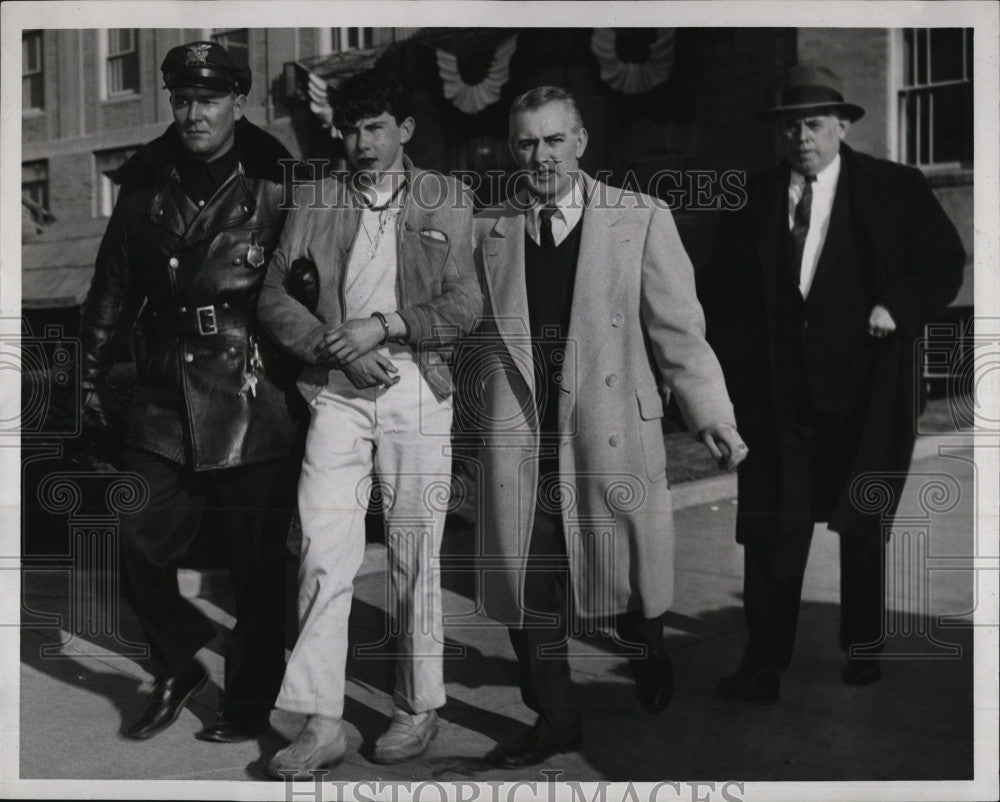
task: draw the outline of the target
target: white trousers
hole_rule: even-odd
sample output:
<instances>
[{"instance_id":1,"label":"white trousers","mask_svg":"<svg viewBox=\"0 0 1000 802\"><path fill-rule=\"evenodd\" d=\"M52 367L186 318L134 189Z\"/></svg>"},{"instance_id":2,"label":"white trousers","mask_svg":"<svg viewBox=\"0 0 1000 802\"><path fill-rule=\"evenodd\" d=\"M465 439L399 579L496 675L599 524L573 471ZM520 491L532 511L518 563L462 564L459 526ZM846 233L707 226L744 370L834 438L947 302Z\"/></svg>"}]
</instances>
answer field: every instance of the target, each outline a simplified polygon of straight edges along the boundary
<instances>
[{"instance_id":1,"label":"white trousers","mask_svg":"<svg viewBox=\"0 0 1000 802\"><path fill-rule=\"evenodd\" d=\"M394 642L396 661L395 705L413 714L440 708L446 702L442 663L443 637L438 559L450 491L450 453L451 399L437 400L412 359L393 357L401 380L391 388L356 390L339 374L341 381L326 388L314 402L297 496L303 532L298 599L299 635L286 670L275 707L294 712L343 718L349 619L355 578L365 553L364 521L374 472L383 495L388 557L387 598L393 632L385 634L384 642ZM355 654L363 667L365 659L384 659L384 651L371 645Z\"/></svg>"}]
</instances>

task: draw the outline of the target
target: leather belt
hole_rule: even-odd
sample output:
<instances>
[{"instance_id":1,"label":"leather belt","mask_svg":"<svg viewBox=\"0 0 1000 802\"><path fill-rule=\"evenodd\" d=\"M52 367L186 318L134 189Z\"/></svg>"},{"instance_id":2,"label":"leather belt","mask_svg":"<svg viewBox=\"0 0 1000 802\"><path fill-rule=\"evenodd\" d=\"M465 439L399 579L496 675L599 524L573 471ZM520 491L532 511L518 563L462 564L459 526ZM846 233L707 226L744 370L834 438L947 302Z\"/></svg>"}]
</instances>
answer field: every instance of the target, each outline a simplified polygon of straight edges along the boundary
<instances>
[{"instance_id":1,"label":"leather belt","mask_svg":"<svg viewBox=\"0 0 1000 802\"><path fill-rule=\"evenodd\" d=\"M249 307L224 304L184 308L174 311L155 311L151 313L151 323L159 331L165 334L188 336L210 336L227 331L248 329L250 321Z\"/></svg>"}]
</instances>

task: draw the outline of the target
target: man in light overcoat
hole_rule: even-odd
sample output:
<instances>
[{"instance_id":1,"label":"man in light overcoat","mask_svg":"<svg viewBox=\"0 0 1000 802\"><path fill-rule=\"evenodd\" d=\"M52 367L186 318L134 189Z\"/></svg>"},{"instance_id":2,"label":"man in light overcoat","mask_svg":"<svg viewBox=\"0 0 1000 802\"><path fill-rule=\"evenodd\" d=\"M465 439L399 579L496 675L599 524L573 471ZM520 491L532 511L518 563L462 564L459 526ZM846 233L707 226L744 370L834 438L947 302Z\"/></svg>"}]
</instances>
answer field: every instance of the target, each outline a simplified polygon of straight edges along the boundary
<instances>
[{"instance_id":1,"label":"man in light overcoat","mask_svg":"<svg viewBox=\"0 0 1000 802\"><path fill-rule=\"evenodd\" d=\"M615 630L622 650L632 649L640 697L647 709L662 710L670 701L673 684L660 618L672 603L674 534L661 419L670 394L675 395L688 426L723 464L733 467L745 456L718 362L705 341L703 315L695 294L692 268L666 205L647 196L608 187L578 170L588 137L574 99L566 90L543 86L517 98L510 113L510 148L527 186L502 206L485 210L476 220L476 257L485 295L485 320L461 372L460 392L467 393L482 435L481 573L487 614L507 625L520 667L522 700L539 715L528 734L493 751L491 762L509 768L529 766L580 746L580 720L571 692L568 647L571 620L586 621L589 629Z\"/></svg>"}]
</instances>

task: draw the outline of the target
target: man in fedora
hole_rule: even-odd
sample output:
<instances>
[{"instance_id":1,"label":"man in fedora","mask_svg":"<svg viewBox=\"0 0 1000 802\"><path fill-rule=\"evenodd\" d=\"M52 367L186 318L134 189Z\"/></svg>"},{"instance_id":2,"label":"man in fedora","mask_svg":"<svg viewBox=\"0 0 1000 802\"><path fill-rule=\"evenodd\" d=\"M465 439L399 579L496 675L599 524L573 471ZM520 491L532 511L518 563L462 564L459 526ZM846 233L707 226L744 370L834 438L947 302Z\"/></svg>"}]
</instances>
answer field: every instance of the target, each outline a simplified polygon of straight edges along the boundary
<instances>
[{"instance_id":1,"label":"man in fedora","mask_svg":"<svg viewBox=\"0 0 1000 802\"><path fill-rule=\"evenodd\" d=\"M784 152L782 163L749 181L747 204L721 222L712 267L702 291L710 338L724 368L740 429L749 447L749 458L739 467L737 540L745 546L744 608L748 630L747 649L737 673L718 682L718 694L734 700L773 701L779 696L779 672L791 662L803 577L815 522L823 522L840 535L841 589L840 642L849 655L842 679L853 686L879 680L878 650L882 639L884 542L878 517L865 514L851 502L851 483L871 470L891 474L897 499L911 458L919 377L914 372L913 345L925 321L949 303L960 286L965 255L957 233L919 170L856 152L843 142L851 126L865 110L844 100L838 77L825 67L801 65L791 68L780 104L764 113L777 121Z\"/></svg>"},{"instance_id":2,"label":"man in fedora","mask_svg":"<svg viewBox=\"0 0 1000 802\"><path fill-rule=\"evenodd\" d=\"M154 685L141 711L125 730L127 738L148 739L171 725L207 681L207 672L194 655L217 636L214 624L179 594L177 572L209 507L219 514L210 535L229 560L237 619L226 650L225 677L219 716L196 736L205 741L230 742L254 739L277 694L284 666L285 544L294 496L296 421L292 366L255 324L254 306L283 223L283 161L291 158L283 144L243 118L251 72L235 64L226 50L214 42L195 42L170 49L161 66L174 120L164 134L143 147L112 176L122 188L102 242L81 323L85 421L101 427L106 422L100 398L101 380L110 365L113 336L136 325L144 334L136 351L139 393L125 445L124 464L148 486L148 503L122 518L123 560L130 598L149 646Z\"/></svg>"}]
</instances>

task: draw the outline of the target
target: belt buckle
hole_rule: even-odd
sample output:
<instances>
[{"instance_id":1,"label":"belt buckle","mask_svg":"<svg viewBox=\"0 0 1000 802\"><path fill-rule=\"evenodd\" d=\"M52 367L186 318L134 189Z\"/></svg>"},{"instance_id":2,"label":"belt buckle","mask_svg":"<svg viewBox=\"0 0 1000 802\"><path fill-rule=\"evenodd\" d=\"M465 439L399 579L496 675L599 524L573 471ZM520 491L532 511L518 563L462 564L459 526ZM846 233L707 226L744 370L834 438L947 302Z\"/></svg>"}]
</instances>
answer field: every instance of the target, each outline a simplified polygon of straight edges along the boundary
<instances>
[{"instance_id":1,"label":"belt buckle","mask_svg":"<svg viewBox=\"0 0 1000 802\"><path fill-rule=\"evenodd\" d=\"M196 308L196 316L199 334L203 336L217 334L218 330L216 315L216 311L214 305L209 305Z\"/></svg>"}]
</instances>

